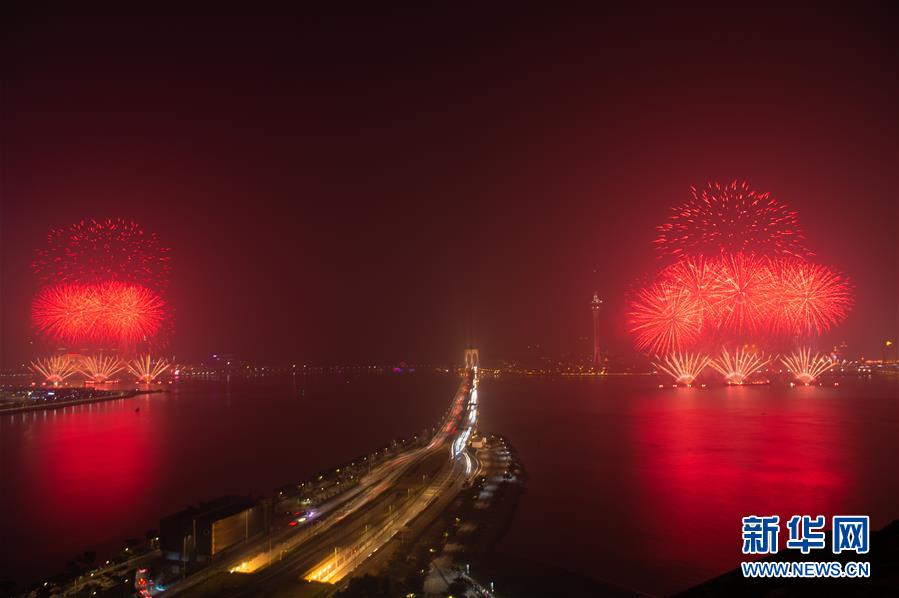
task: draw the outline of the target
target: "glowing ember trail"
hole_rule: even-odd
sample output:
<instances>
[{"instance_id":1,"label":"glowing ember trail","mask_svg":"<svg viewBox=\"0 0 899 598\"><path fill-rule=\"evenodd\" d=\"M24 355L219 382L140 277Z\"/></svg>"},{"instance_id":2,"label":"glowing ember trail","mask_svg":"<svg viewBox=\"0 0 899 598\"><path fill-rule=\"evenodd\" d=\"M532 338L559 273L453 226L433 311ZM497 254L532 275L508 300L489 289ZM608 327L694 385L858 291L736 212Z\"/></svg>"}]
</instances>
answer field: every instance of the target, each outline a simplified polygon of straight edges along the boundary
<instances>
[{"instance_id":1,"label":"glowing ember trail","mask_svg":"<svg viewBox=\"0 0 899 598\"><path fill-rule=\"evenodd\" d=\"M828 357L816 354L812 356L810 347L804 347L790 355L782 358L781 360L785 367L794 375L797 380L806 385L810 384L822 374L835 366L835 362L831 361Z\"/></svg>"},{"instance_id":2,"label":"glowing ember trail","mask_svg":"<svg viewBox=\"0 0 899 598\"><path fill-rule=\"evenodd\" d=\"M750 188L748 183L734 181L730 184L710 183L700 192L691 187L692 200L675 208L668 222L657 227L658 237L653 241L662 256L713 255L724 253L753 252L768 255L784 255L805 257L812 255L805 246L805 237L799 226L796 212L771 197L769 193L760 193Z\"/></svg>"},{"instance_id":3,"label":"glowing ember trail","mask_svg":"<svg viewBox=\"0 0 899 598\"><path fill-rule=\"evenodd\" d=\"M774 266L774 276L777 282L778 310L776 328L786 334L804 337L822 333L844 320L852 305L852 297L849 284L842 276L827 267L799 259L779 260Z\"/></svg>"},{"instance_id":4,"label":"glowing ember trail","mask_svg":"<svg viewBox=\"0 0 899 598\"><path fill-rule=\"evenodd\" d=\"M88 356L80 358L79 371L90 381L96 383L102 383L110 381L115 374L125 369L125 364L120 360L112 356Z\"/></svg>"},{"instance_id":5,"label":"glowing ember trail","mask_svg":"<svg viewBox=\"0 0 899 598\"><path fill-rule=\"evenodd\" d=\"M753 374L770 362L770 358L766 359L762 353L751 353L741 348L736 349L732 355L725 347L721 355L718 359L711 361L710 365L724 376L727 383L732 384L741 385Z\"/></svg>"},{"instance_id":6,"label":"glowing ember trail","mask_svg":"<svg viewBox=\"0 0 899 598\"><path fill-rule=\"evenodd\" d=\"M682 287L662 282L640 291L635 299L630 303L628 316L629 328L634 335L636 344L641 349L660 354L680 350L697 340L701 332L703 312L703 307L698 299Z\"/></svg>"},{"instance_id":7,"label":"glowing ember trail","mask_svg":"<svg viewBox=\"0 0 899 598\"><path fill-rule=\"evenodd\" d=\"M677 383L690 387L705 367L710 363L710 359L705 355L694 353L673 353L668 355L664 358L663 363L653 363L657 368L667 373L673 377Z\"/></svg>"},{"instance_id":8,"label":"glowing ember trail","mask_svg":"<svg viewBox=\"0 0 899 598\"><path fill-rule=\"evenodd\" d=\"M722 257L718 271L719 279L716 288L717 324L720 328L737 335L752 335L770 329L771 316L776 308L777 293L772 281L771 272L767 261L750 254L738 254Z\"/></svg>"},{"instance_id":9,"label":"glowing ember trail","mask_svg":"<svg viewBox=\"0 0 899 598\"><path fill-rule=\"evenodd\" d=\"M134 360L128 364L128 371L135 376L140 383L151 383L168 369L171 365L164 359L159 359L155 361L147 354Z\"/></svg>"},{"instance_id":10,"label":"glowing ember trail","mask_svg":"<svg viewBox=\"0 0 899 598\"><path fill-rule=\"evenodd\" d=\"M828 267L811 262L796 213L766 194L753 190L746 182L725 184L709 183L701 192L693 189L693 199L675 209L669 221L656 228L659 234L654 242L661 255L671 260L657 272L654 282L638 291L628 305L626 322L637 349L653 355L669 355L658 367L683 383L695 376L689 372L695 363L687 356L701 359L701 353L723 351L711 364L731 384L742 384L772 359L738 348L733 354L722 347L756 345L772 342L781 347L809 343L812 338L824 334L844 320L854 304L850 284L843 275ZM783 359L801 382L808 383L828 368L826 360L810 357L807 349Z\"/></svg>"},{"instance_id":11,"label":"glowing ember trail","mask_svg":"<svg viewBox=\"0 0 899 598\"><path fill-rule=\"evenodd\" d=\"M629 328L639 349L660 353L676 350L685 350L698 345L708 346L731 341L743 343L778 338L807 338L824 333L845 318L852 306L851 286L843 277L827 267L796 258L771 258L739 253L707 259L702 257L684 258L664 268L659 274L656 284L640 292L629 308Z\"/></svg>"},{"instance_id":12,"label":"glowing ember trail","mask_svg":"<svg viewBox=\"0 0 899 598\"><path fill-rule=\"evenodd\" d=\"M704 320L715 320L719 311L722 300L723 283L722 278L722 264L720 260L698 257L685 258L665 268L660 275L660 279L672 286L682 288L697 300L702 309Z\"/></svg>"},{"instance_id":13,"label":"glowing ember trail","mask_svg":"<svg viewBox=\"0 0 899 598\"><path fill-rule=\"evenodd\" d=\"M63 355L61 356L52 356L48 358L40 359L31 363L31 369L44 377L46 382L51 383L56 387L78 371L76 361L68 356Z\"/></svg>"},{"instance_id":14,"label":"glowing ember trail","mask_svg":"<svg viewBox=\"0 0 899 598\"><path fill-rule=\"evenodd\" d=\"M155 234L145 232L137 223L119 218L115 219L81 221L67 228L54 229L49 232L46 247L37 250L32 269L41 281L51 284L67 283L80 284L95 284L113 281L137 284L159 290L167 287L170 268L169 248L161 247Z\"/></svg>"},{"instance_id":15,"label":"glowing ember trail","mask_svg":"<svg viewBox=\"0 0 899 598\"><path fill-rule=\"evenodd\" d=\"M64 342L87 342L102 343L111 341L126 345L154 337L159 331L166 316L164 301L156 293L145 287L115 282L108 282L94 285L82 285L64 284L42 288L32 303L32 322L39 332L54 340Z\"/></svg>"},{"instance_id":16,"label":"glowing ember trail","mask_svg":"<svg viewBox=\"0 0 899 598\"><path fill-rule=\"evenodd\" d=\"M845 278L827 267L796 258L769 258L739 253L712 258L690 257L677 261L660 272L656 283L638 293L629 306L628 323L637 348L650 352L661 353L729 342L747 343L765 340L807 338L824 333L845 319L852 305L851 287Z\"/></svg>"}]
</instances>

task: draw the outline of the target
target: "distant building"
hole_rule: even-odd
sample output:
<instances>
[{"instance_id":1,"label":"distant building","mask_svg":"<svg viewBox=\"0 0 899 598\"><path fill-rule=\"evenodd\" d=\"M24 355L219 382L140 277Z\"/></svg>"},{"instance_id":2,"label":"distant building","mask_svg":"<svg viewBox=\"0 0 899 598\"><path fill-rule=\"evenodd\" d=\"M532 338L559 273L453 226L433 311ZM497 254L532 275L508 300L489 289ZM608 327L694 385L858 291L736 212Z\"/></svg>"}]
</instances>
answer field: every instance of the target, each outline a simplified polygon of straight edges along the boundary
<instances>
[{"instance_id":1,"label":"distant building","mask_svg":"<svg viewBox=\"0 0 899 598\"><path fill-rule=\"evenodd\" d=\"M602 360L600 342L599 326L600 320L600 312L603 301L598 297L598 293L594 292L593 298L591 302L591 308L593 320L593 350L592 365L594 369L599 370L602 368Z\"/></svg>"},{"instance_id":2,"label":"distant building","mask_svg":"<svg viewBox=\"0 0 899 598\"><path fill-rule=\"evenodd\" d=\"M268 530L270 524L269 517L268 501L238 496L225 496L212 501L203 503L196 507L192 506L180 512L160 519L160 548L164 557L173 560L192 562L198 561L202 562L210 560L222 551Z\"/></svg>"}]
</instances>

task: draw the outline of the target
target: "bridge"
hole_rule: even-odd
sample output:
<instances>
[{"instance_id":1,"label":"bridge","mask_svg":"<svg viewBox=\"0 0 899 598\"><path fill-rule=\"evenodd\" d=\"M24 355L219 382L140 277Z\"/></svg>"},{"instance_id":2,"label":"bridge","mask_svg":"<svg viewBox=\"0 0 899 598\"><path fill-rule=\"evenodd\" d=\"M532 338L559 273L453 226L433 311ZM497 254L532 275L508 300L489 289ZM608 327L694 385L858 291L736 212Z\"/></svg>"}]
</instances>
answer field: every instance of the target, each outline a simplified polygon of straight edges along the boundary
<instances>
[{"instance_id":1,"label":"bridge","mask_svg":"<svg viewBox=\"0 0 899 598\"><path fill-rule=\"evenodd\" d=\"M252 587L223 593L232 596L249 596L276 590L299 579L338 584L378 557L380 552L393 541L423 526L445 509L466 483L478 475L479 464L470 447L470 441L477 427L478 413L478 350L467 350L465 356L466 366L459 386L441 422L427 444L405 450L374 468L353 487L315 507L313 516L301 525L272 530L268 537L258 540L168 588L165 594L189 596L203 593L203 583L224 572L254 573Z\"/></svg>"}]
</instances>

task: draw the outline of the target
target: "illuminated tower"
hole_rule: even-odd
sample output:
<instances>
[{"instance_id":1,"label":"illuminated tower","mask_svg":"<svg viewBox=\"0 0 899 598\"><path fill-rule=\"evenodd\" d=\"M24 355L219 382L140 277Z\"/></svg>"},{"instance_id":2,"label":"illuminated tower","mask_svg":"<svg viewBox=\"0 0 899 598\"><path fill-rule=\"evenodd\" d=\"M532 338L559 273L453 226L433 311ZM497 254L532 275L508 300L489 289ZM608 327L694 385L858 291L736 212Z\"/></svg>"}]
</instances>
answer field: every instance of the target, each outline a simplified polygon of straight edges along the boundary
<instances>
[{"instance_id":1,"label":"illuminated tower","mask_svg":"<svg viewBox=\"0 0 899 598\"><path fill-rule=\"evenodd\" d=\"M599 316L603 301L599 298L597 293L595 291L591 303L591 308L593 319L593 353L592 364L595 370L600 370L602 366L599 336Z\"/></svg>"}]
</instances>

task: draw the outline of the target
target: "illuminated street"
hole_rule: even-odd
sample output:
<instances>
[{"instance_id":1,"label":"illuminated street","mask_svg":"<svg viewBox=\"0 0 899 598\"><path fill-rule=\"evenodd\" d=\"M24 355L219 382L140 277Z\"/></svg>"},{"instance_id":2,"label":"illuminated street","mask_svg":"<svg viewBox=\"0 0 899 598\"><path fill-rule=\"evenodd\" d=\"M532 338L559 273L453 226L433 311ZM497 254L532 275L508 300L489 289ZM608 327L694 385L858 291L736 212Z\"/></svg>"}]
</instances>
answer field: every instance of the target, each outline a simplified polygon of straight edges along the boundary
<instances>
[{"instance_id":1,"label":"illuminated street","mask_svg":"<svg viewBox=\"0 0 899 598\"><path fill-rule=\"evenodd\" d=\"M428 508L439 509L461 489L463 483L477 475L477 462L467 448L472 431L477 422L477 375L475 367L463 381L448 408L446 417L426 447L408 451L388 461L361 478L356 487L316 507L314 518L297 527L288 527L276 530L266 539L219 564L168 588L165 595L191 594L191 588L224 571L235 574L255 574L253 589L245 595L278 588L285 583L298 579L337 584L410 525L412 521Z\"/></svg>"}]
</instances>

